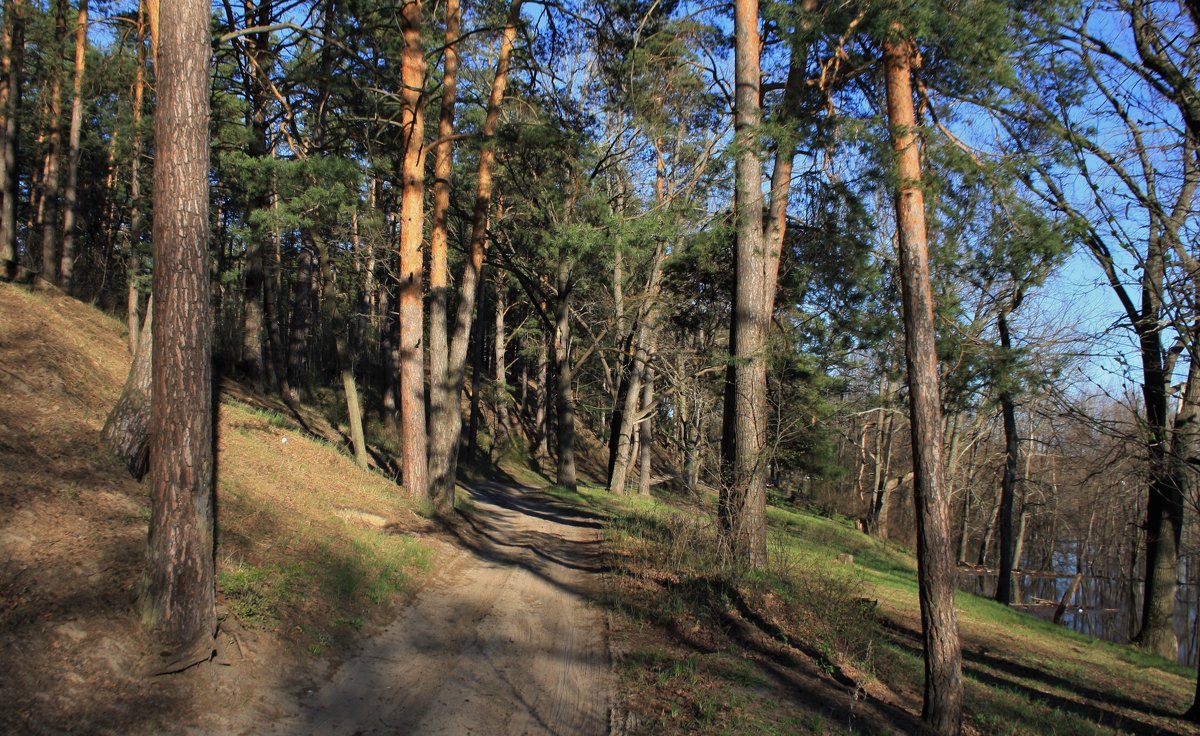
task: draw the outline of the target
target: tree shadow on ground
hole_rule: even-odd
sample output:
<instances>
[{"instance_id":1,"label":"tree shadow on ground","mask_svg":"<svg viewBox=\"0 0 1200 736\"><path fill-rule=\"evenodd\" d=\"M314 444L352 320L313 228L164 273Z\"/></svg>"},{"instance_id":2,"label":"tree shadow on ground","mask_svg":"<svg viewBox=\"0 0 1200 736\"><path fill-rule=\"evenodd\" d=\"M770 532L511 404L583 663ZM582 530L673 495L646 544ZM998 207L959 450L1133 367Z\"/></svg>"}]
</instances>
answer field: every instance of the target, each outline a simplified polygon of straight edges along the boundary
<instances>
[{"instance_id":1,"label":"tree shadow on ground","mask_svg":"<svg viewBox=\"0 0 1200 736\"><path fill-rule=\"evenodd\" d=\"M1178 718L1178 714L1150 704L1137 701L1118 693L1098 690L1078 681L1068 680L1042 669L1036 669L988 651L963 648L964 676L994 688L1019 694L1030 701L1041 703L1051 708L1076 715L1089 722L1136 734L1154 735L1179 733L1134 717L1129 711L1170 719ZM891 643L919 660L924 655L919 634L885 619L883 628ZM1045 725L1037 721L1037 712L1029 712L1031 720L1027 725L1035 730ZM1051 689L1076 694L1083 700L1078 700L1055 693ZM1047 689L1031 686L1029 682L1036 682Z\"/></svg>"}]
</instances>

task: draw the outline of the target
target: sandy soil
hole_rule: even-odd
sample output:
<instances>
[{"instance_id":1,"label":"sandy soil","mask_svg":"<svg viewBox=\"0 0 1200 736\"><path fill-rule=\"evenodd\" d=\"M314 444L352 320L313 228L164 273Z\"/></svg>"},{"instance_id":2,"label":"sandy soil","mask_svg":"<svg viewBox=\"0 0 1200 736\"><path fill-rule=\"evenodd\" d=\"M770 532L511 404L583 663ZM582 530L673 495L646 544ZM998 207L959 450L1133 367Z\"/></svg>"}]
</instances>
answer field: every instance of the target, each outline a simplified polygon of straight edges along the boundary
<instances>
[{"instance_id":1,"label":"sandy soil","mask_svg":"<svg viewBox=\"0 0 1200 736\"><path fill-rule=\"evenodd\" d=\"M438 573L392 624L363 642L359 651L313 683L227 712L202 724L196 733L353 734L608 734L613 687L606 641L604 613L598 605L604 561L600 550L599 521L528 489L486 481L471 486L472 505L450 529Z\"/></svg>"}]
</instances>

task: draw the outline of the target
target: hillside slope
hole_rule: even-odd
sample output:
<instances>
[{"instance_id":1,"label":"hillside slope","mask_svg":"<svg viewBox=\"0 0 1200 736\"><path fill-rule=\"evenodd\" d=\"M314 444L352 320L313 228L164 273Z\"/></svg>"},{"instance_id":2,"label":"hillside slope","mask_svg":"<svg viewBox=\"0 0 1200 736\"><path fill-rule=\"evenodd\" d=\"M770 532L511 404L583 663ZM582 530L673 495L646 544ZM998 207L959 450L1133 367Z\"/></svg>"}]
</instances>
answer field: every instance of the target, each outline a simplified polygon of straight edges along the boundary
<instances>
[{"instance_id":1,"label":"hillside slope","mask_svg":"<svg viewBox=\"0 0 1200 736\"><path fill-rule=\"evenodd\" d=\"M130 362L119 322L55 291L37 291L0 283L0 702L0 733L156 733L193 723L205 713L254 695L246 683L284 687L321 656L337 652L362 629L386 618L388 606L428 569L430 552L411 532L429 528L386 478L360 470L329 442L300 431L280 408L228 386L218 422L218 571L223 622L220 659L235 666L198 668L179 677L147 678L140 676L152 648L133 613L149 515L146 488L131 480L97 439L105 417L118 395ZM314 414L304 424L321 432L321 419Z\"/></svg>"}]
</instances>

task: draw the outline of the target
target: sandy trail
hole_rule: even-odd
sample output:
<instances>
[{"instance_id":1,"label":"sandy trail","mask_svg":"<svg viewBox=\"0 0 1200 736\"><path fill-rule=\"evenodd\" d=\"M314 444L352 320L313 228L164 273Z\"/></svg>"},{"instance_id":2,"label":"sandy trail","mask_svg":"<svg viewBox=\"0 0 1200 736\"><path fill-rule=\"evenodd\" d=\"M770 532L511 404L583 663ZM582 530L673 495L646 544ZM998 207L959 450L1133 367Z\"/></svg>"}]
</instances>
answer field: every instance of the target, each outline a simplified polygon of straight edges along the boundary
<instances>
[{"instance_id":1,"label":"sandy trail","mask_svg":"<svg viewBox=\"0 0 1200 736\"><path fill-rule=\"evenodd\" d=\"M459 545L443 559L442 570L395 622L363 644L360 654L344 662L324 683L282 714L268 733L291 734L580 734L607 734L612 690L603 611L593 603L600 591L601 556L598 520L581 511L516 487L492 482L472 484L473 507L455 532Z\"/></svg>"}]
</instances>

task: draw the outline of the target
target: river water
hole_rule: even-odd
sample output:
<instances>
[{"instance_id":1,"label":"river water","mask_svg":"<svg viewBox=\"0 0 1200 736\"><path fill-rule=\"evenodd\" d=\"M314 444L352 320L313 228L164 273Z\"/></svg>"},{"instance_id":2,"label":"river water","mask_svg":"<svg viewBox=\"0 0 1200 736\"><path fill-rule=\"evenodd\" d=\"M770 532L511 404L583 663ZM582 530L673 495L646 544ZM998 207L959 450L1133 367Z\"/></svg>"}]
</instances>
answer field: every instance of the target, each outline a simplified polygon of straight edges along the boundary
<instances>
[{"instance_id":1,"label":"river water","mask_svg":"<svg viewBox=\"0 0 1200 736\"><path fill-rule=\"evenodd\" d=\"M1052 620L1059 603L1073 582L1078 570L1082 572L1081 582L1065 609L1061 624L1087 636L1126 644L1137 631L1142 603L1142 581L1139 574L1135 581L1126 571L1115 570L1115 566L1093 565L1085 553L1082 566L1078 564L1077 544L1068 542L1057 545L1052 557L1052 568L1044 572L1022 575L1019 579L1019 602L1013 607L1046 620ZM1195 667L1198 661L1197 622L1199 585L1195 579L1200 572L1188 557L1180 564L1180 578L1176 601L1175 628L1179 643L1179 662ZM994 595L997 577L993 571L984 571L974 568L961 568L959 584L963 590L989 597ZM1024 560L1023 568L1033 568L1029 560Z\"/></svg>"}]
</instances>

